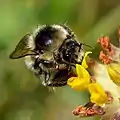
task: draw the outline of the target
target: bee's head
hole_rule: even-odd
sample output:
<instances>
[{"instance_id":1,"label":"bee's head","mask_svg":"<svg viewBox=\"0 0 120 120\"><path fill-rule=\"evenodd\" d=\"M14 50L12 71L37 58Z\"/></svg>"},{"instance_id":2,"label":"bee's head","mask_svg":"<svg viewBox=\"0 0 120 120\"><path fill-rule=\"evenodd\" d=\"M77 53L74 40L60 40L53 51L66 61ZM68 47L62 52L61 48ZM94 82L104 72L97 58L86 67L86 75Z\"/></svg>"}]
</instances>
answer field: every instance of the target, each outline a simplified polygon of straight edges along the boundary
<instances>
[{"instance_id":1,"label":"bee's head","mask_svg":"<svg viewBox=\"0 0 120 120\"><path fill-rule=\"evenodd\" d=\"M77 42L75 37L74 34L71 29L63 25L47 25L40 28L39 28L32 34L35 34L35 51L39 51L37 52L40 53L40 59L45 62L42 63L50 63L52 66L52 62L65 63L69 64L70 62L73 63L79 63L80 60L81 62L81 57L79 60L79 55L78 55L80 51L81 47L82 44L80 44ZM49 64L46 65L50 66Z\"/></svg>"}]
</instances>

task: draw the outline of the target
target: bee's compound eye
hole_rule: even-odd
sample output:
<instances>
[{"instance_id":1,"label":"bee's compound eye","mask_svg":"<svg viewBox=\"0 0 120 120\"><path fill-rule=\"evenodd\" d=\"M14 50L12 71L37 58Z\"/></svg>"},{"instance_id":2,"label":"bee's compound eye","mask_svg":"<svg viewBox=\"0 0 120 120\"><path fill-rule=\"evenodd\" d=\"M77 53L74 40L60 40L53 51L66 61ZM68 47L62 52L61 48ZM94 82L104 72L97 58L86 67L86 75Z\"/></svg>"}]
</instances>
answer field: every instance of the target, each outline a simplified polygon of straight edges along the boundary
<instances>
[{"instance_id":1,"label":"bee's compound eye","mask_svg":"<svg viewBox=\"0 0 120 120\"><path fill-rule=\"evenodd\" d=\"M67 48L68 47L72 47L77 46L77 43L74 41L70 41L66 43Z\"/></svg>"},{"instance_id":2,"label":"bee's compound eye","mask_svg":"<svg viewBox=\"0 0 120 120\"><path fill-rule=\"evenodd\" d=\"M69 40L71 41L66 42L66 45L62 52L63 58L64 60L71 63L75 63L76 65L78 57L78 56L80 52L79 49L80 49L80 45L75 41L73 40Z\"/></svg>"}]
</instances>

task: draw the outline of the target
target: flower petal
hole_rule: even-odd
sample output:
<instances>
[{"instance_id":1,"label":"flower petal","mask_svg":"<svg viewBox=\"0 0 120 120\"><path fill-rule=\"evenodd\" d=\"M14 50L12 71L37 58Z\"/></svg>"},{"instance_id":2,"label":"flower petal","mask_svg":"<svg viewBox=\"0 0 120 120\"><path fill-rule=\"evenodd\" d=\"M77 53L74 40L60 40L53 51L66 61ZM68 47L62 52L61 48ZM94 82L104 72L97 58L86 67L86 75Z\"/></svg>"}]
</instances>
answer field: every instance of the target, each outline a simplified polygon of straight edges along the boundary
<instances>
[{"instance_id":1,"label":"flower petal","mask_svg":"<svg viewBox=\"0 0 120 120\"><path fill-rule=\"evenodd\" d=\"M107 65L107 70L109 75L111 79L116 85L120 86L120 65L118 64L112 63L109 65Z\"/></svg>"},{"instance_id":2,"label":"flower petal","mask_svg":"<svg viewBox=\"0 0 120 120\"><path fill-rule=\"evenodd\" d=\"M90 81L90 76L88 72L83 66L76 64L76 73L77 71L78 78L82 78L88 81L89 83Z\"/></svg>"},{"instance_id":3,"label":"flower petal","mask_svg":"<svg viewBox=\"0 0 120 120\"><path fill-rule=\"evenodd\" d=\"M98 83L92 83L88 85L88 89L91 95L90 99L92 100L90 101L98 105L102 105L107 102L108 98L107 100L107 96L104 90L100 84Z\"/></svg>"},{"instance_id":4,"label":"flower petal","mask_svg":"<svg viewBox=\"0 0 120 120\"><path fill-rule=\"evenodd\" d=\"M73 89L81 91L86 89L89 83L85 82L87 81L82 78L80 79L77 77L72 77L68 79L67 83L70 87L71 85L71 89L72 87Z\"/></svg>"},{"instance_id":5,"label":"flower petal","mask_svg":"<svg viewBox=\"0 0 120 120\"><path fill-rule=\"evenodd\" d=\"M76 81L77 77L72 77L67 80L67 84L70 86L72 86L75 81Z\"/></svg>"},{"instance_id":6,"label":"flower petal","mask_svg":"<svg viewBox=\"0 0 120 120\"><path fill-rule=\"evenodd\" d=\"M89 53L90 54L93 52L89 51L87 52L86 52L82 62L82 66L85 68L88 68L88 66L86 62L86 59Z\"/></svg>"}]
</instances>

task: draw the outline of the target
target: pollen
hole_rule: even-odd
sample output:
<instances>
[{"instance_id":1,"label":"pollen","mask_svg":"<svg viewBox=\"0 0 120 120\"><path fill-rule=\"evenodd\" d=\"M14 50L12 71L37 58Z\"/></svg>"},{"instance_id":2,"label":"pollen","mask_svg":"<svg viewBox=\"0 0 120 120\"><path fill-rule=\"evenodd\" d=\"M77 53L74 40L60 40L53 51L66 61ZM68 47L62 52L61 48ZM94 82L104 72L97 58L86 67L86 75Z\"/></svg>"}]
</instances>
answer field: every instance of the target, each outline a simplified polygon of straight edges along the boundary
<instances>
[{"instance_id":1,"label":"pollen","mask_svg":"<svg viewBox=\"0 0 120 120\"><path fill-rule=\"evenodd\" d=\"M110 41L109 37L105 36L103 37L102 37L98 39L98 43L101 45L102 49L106 51L108 55L109 53L111 55L113 52Z\"/></svg>"},{"instance_id":2,"label":"pollen","mask_svg":"<svg viewBox=\"0 0 120 120\"><path fill-rule=\"evenodd\" d=\"M103 51L101 51L99 57L100 60L105 64L110 64L112 62L112 58L111 58L107 55L105 55Z\"/></svg>"}]
</instances>

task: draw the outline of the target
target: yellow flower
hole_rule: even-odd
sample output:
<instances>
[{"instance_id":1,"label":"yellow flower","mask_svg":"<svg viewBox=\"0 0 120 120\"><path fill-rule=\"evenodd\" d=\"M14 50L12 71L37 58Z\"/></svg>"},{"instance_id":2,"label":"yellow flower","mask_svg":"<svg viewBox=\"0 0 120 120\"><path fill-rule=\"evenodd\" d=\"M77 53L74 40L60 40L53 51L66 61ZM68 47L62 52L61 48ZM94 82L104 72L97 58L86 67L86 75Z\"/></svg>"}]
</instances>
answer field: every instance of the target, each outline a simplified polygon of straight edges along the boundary
<instances>
[{"instance_id":1,"label":"yellow flower","mask_svg":"<svg viewBox=\"0 0 120 120\"><path fill-rule=\"evenodd\" d=\"M76 69L77 77L72 77L68 79L67 84L73 88L73 89L80 90L85 90L90 82L90 76L88 72L85 68L87 68L88 67L86 62L86 58L88 55L89 54L93 52L86 52L82 62L82 65L80 65L76 64Z\"/></svg>"},{"instance_id":2,"label":"yellow flower","mask_svg":"<svg viewBox=\"0 0 120 120\"><path fill-rule=\"evenodd\" d=\"M110 63L112 64L107 65L107 70L109 75L111 79L116 85L120 86L120 65L115 63Z\"/></svg>"},{"instance_id":3,"label":"yellow flower","mask_svg":"<svg viewBox=\"0 0 120 120\"><path fill-rule=\"evenodd\" d=\"M68 79L67 84L73 88L74 89L79 90L83 90L87 88L87 87L90 82L90 76L88 72L83 66L76 64L76 67L77 77L72 77Z\"/></svg>"},{"instance_id":4,"label":"yellow flower","mask_svg":"<svg viewBox=\"0 0 120 120\"><path fill-rule=\"evenodd\" d=\"M92 53L93 52L90 51L86 52L82 62L82 66L85 68L88 68L88 66L86 62L86 59L88 55Z\"/></svg>"},{"instance_id":5,"label":"yellow flower","mask_svg":"<svg viewBox=\"0 0 120 120\"><path fill-rule=\"evenodd\" d=\"M90 92L91 96L90 98L91 102L92 102L100 106L107 102L108 101L107 96L107 95L104 90L100 84L96 82L97 83L92 83L88 85L88 91Z\"/></svg>"}]
</instances>

